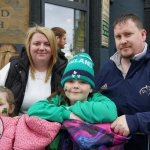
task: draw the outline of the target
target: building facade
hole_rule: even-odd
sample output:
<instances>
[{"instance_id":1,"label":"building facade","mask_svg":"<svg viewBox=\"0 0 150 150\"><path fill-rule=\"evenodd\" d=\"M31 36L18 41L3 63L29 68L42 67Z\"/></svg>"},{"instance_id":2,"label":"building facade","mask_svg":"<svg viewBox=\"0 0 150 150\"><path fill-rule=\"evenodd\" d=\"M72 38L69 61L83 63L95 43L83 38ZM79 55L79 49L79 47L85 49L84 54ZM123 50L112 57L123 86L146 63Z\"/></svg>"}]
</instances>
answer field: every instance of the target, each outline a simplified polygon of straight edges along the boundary
<instances>
[{"instance_id":1,"label":"building facade","mask_svg":"<svg viewBox=\"0 0 150 150\"><path fill-rule=\"evenodd\" d=\"M142 20L144 24L144 27L147 31L147 42L150 42L150 0L125 0L127 1L119 0L1 0L0 5L0 43L7 43L7 42L15 44L19 51L24 43L25 34L27 29L35 25L36 24L45 26L51 28L55 26L64 28L67 32L67 43L64 50L66 56L74 55L85 51L90 54L95 64L95 73L105 63L114 52L115 45L113 32L112 25L115 19L120 15L124 13L134 13L138 15Z\"/></svg>"}]
</instances>

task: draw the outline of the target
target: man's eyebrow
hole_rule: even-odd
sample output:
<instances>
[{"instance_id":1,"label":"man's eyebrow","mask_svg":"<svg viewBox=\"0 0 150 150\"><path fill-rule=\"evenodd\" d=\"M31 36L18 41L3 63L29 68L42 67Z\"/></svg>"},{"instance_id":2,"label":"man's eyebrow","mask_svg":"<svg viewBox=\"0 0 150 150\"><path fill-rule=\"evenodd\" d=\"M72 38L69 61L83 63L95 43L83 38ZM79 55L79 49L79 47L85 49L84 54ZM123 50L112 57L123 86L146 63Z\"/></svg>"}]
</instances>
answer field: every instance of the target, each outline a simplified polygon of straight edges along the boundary
<instances>
[{"instance_id":1,"label":"man's eyebrow","mask_svg":"<svg viewBox=\"0 0 150 150\"><path fill-rule=\"evenodd\" d=\"M120 36L120 34L115 34L117 35L113 35L115 36L113 37Z\"/></svg>"}]
</instances>

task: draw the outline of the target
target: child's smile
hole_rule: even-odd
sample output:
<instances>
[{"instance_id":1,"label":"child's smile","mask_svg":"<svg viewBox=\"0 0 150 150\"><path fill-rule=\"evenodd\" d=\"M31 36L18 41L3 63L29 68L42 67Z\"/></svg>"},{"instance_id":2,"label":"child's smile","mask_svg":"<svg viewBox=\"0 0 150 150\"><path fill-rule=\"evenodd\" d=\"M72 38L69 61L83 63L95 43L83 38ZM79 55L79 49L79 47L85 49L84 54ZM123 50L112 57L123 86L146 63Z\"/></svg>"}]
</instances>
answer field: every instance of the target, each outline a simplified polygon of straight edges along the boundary
<instances>
[{"instance_id":1,"label":"child's smile","mask_svg":"<svg viewBox=\"0 0 150 150\"><path fill-rule=\"evenodd\" d=\"M72 105L78 100L84 102L87 98L89 94L90 93L92 92L92 88L91 88L90 84L86 83L85 81L79 80L70 80L66 82L64 86L65 88L65 93L68 98L69 98L71 105Z\"/></svg>"}]
</instances>

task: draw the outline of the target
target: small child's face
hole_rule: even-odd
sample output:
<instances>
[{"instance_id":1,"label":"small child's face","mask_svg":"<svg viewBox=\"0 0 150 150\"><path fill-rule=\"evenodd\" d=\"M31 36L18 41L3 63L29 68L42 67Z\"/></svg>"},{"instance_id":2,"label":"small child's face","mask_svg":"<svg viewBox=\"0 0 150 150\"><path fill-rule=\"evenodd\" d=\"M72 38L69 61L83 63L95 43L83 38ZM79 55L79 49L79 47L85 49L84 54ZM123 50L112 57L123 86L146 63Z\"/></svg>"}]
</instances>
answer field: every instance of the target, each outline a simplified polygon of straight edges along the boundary
<instances>
[{"instance_id":1,"label":"small child's face","mask_svg":"<svg viewBox=\"0 0 150 150\"><path fill-rule=\"evenodd\" d=\"M77 101L79 100L83 102L86 101L89 94L90 93L92 92L92 88L91 88L90 84L86 83L85 81L79 80L69 80L64 84L64 88L66 96L69 98L71 105L72 105Z\"/></svg>"},{"instance_id":2,"label":"small child's face","mask_svg":"<svg viewBox=\"0 0 150 150\"><path fill-rule=\"evenodd\" d=\"M9 110L10 109L9 105L7 101L7 93L5 92L0 92L0 116L8 116Z\"/></svg>"}]
</instances>

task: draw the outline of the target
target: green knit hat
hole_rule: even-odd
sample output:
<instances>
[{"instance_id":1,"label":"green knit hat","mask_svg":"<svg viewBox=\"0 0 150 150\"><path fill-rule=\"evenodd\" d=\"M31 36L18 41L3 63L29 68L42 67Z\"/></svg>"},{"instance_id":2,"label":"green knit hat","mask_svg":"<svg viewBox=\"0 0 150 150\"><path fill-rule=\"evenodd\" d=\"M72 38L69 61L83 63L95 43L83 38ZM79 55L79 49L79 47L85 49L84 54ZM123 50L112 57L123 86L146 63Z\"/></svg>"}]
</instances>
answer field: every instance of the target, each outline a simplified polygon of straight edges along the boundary
<instances>
[{"instance_id":1,"label":"green knit hat","mask_svg":"<svg viewBox=\"0 0 150 150\"><path fill-rule=\"evenodd\" d=\"M76 55L68 62L68 64L65 69L63 76L61 80L61 85L64 86L65 82L71 79L80 80L82 80L90 84L93 89L95 87L94 80L94 69L93 71L94 64L90 56L86 53L81 53Z\"/></svg>"}]
</instances>

